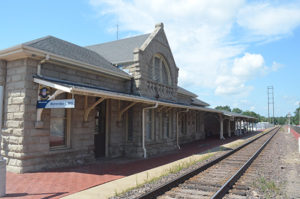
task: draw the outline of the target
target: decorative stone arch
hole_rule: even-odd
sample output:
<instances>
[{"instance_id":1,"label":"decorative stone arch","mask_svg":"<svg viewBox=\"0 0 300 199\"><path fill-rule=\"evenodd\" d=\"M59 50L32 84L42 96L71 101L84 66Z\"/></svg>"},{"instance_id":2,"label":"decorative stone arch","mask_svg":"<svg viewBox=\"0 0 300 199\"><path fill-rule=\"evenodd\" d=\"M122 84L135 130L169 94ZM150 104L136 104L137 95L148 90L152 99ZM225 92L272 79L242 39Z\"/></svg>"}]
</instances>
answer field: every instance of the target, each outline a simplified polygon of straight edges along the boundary
<instances>
[{"instance_id":1,"label":"decorative stone arch","mask_svg":"<svg viewBox=\"0 0 300 199\"><path fill-rule=\"evenodd\" d=\"M160 83L165 84L169 86L172 86L172 81L171 72L169 64L163 55L159 53L156 53L152 58L152 63L150 67L152 67L151 73L152 79Z\"/></svg>"}]
</instances>

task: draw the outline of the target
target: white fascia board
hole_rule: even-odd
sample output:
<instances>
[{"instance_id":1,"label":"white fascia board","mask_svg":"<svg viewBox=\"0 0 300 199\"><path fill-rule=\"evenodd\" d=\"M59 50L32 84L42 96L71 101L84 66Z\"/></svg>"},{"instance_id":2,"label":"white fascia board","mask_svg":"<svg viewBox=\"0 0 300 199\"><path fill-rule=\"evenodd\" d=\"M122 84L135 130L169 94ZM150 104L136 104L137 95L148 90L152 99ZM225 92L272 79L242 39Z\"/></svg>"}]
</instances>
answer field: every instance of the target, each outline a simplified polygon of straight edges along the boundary
<instances>
[{"instance_id":1,"label":"white fascia board","mask_svg":"<svg viewBox=\"0 0 300 199\"><path fill-rule=\"evenodd\" d=\"M138 96L129 96L128 94L116 93L108 91L105 91L88 88L69 87L61 85L57 83L55 83L37 78L34 78L34 82L47 86L70 93L71 92L74 94L86 95L91 96L98 96L113 99L123 100L130 101L139 102L149 104L154 104L158 103L159 105L173 107L178 108L182 108L186 109L203 111L206 112L221 113L223 112L213 109L205 108L194 106L176 104L148 99Z\"/></svg>"},{"instance_id":2,"label":"white fascia board","mask_svg":"<svg viewBox=\"0 0 300 199\"><path fill-rule=\"evenodd\" d=\"M84 95L90 95L101 96L109 98L124 100L131 101L139 102L149 104L153 104L158 103L159 105L173 107L178 108L182 108L196 110L208 112L221 113L223 112L212 109L199 107L193 106L184 105L176 104L165 102L158 101L149 99L145 99L141 97L137 96L129 96L121 94L111 92L107 91L103 91L92 89L85 89L73 87L73 93L76 94L76 93Z\"/></svg>"},{"instance_id":3,"label":"white fascia board","mask_svg":"<svg viewBox=\"0 0 300 199\"><path fill-rule=\"evenodd\" d=\"M24 48L32 52L38 52L44 54L45 56L48 54L50 55L50 59L67 63L73 65L92 70L104 73L108 75L115 76L130 80L131 78L131 76L129 75L125 75L119 74L115 72L107 70L108 69L100 68L100 67L78 61L73 59L67 58L63 56L58 55L41 50L32 47L26 46L24 46Z\"/></svg>"},{"instance_id":4,"label":"white fascia board","mask_svg":"<svg viewBox=\"0 0 300 199\"><path fill-rule=\"evenodd\" d=\"M72 92L72 87L70 87L62 86L62 85L47 81L36 78L34 78L34 82L42 85L51 87L56 89L59 90L70 93Z\"/></svg>"}]
</instances>

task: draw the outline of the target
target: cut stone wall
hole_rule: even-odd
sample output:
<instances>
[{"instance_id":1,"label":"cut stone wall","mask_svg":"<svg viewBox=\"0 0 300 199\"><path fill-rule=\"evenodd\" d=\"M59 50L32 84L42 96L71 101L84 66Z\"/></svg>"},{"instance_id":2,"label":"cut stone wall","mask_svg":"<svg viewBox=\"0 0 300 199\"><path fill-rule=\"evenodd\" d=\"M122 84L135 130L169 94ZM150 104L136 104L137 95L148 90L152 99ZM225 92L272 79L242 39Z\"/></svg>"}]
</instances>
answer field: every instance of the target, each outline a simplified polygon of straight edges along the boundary
<instances>
[{"instance_id":1,"label":"cut stone wall","mask_svg":"<svg viewBox=\"0 0 300 199\"><path fill-rule=\"evenodd\" d=\"M39 129L35 128L36 114L36 106L38 91L38 84L33 82L33 75L36 74L38 61L31 59L15 60L7 63L7 73L4 106L4 123L2 133L2 149L1 154L7 159L8 171L19 173L32 171L43 170L51 168L74 165L92 160L94 157L93 148L94 150L95 110L91 111L87 122L83 122L84 104L84 96L75 95L75 109L71 109L71 126L70 133L71 143L69 148L52 151L49 146L50 126L50 110L44 110L42 116L44 123L43 128ZM93 97L88 97L88 106L90 106L97 100Z\"/></svg>"},{"instance_id":2,"label":"cut stone wall","mask_svg":"<svg viewBox=\"0 0 300 199\"><path fill-rule=\"evenodd\" d=\"M130 80L125 80L118 78L113 77L111 76L107 76L103 74L96 72L87 72L87 70L73 68L69 68L51 63L46 63L42 65L41 70L41 74L47 77L50 77L62 80L65 80L78 83L82 83L88 85L96 86L101 88L108 89L113 91L117 91L121 92L130 93Z\"/></svg>"},{"instance_id":3,"label":"cut stone wall","mask_svg":"<svg viewBox=\"0 0 300 199\"><path fill-rule=\"evenodd\" d=\"M3 117L2 138L2 146L1 155L5 157L8 165L7 170L12 171L19 172L21 171L22 163L21 159L23 159L29 147L24 145L25 142L24 127L26 124L24 122L26 116L24 102L26 101L25 97L26 87L26 73L27 69L26 64L26 60L26 59L9 62L7 62L7 68L6 72L7 76L5 79L5 87L3 111L4 113Z\"/></svg>"},{"instance_id":4,"label":"cut stone wall","mask_svg":"<svg viewBox=\"0 0 300 199\"><path fill-rule=\"evenodd\" d=\"M156 35L148 45L145 50L136 50L134 53L134 58L137 63L132 67L131 67L138 91L144 96L151 98L157 98L158 95L160 99L165 99L173 101L176 101L177 89L178 69L175 62L171 51L165 34L163 28L156 27L159 29ZM165 59L168 65L170 70L171 80L171 85L165 85L161 83L155 82L149 73L149 67L152 68L152 60L154 55L161 54Z\"/></svg>"}]
</instances>

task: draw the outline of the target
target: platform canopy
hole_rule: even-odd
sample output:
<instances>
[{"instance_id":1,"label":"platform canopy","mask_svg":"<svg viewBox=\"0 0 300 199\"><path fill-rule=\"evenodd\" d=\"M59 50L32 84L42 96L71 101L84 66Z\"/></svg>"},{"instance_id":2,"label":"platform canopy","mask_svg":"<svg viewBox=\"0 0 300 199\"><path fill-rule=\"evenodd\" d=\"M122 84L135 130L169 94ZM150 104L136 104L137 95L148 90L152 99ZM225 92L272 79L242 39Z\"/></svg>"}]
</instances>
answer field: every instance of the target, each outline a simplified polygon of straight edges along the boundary
<instances>
[{"instance_id":1,"label":"platform canopy","mask_svg":"<svg viewBox=\"0 0 300 199\"><path fill-rule=\"evenodd\" d=\"M210 112L219 114L223 114L223 112L219 110L208 108L191 105L187 105L168 101L156 100L151 99L144 97L136 95L119 92L113 91L90 85L73 82L51 78L45 77L34 76L34 82L39 84L53 88L59 90L69 93L82 95L91 96L104 97L108 99L113 99L137 102L148 104L157 104L162 106L166 106L170 107L187 109L192 110L196 110L206 112Z\"/></svg>"},{"instance_id":2,"label":"platform canopy","mask_svg":"<svg viewBox=\"0 0 300 199\"><path fill-rule=\"evenodd\" d=\"M245 115L240 114L238 113L226 111L221 111L224 113L222 114L231 118L244 119L253 120L251 121L256 120L257 120L257 118Z\"/></svg>"}]
</instances>

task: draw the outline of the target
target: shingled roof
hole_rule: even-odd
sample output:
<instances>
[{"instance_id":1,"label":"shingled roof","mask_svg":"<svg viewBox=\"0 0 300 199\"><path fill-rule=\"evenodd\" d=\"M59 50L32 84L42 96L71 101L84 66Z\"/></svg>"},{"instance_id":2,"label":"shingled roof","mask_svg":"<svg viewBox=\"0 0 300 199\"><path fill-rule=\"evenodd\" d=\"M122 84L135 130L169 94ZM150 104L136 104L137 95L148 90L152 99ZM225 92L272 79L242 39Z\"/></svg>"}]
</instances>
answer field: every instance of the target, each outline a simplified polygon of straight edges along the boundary
<instances>
[{"instance_id":1,"label":"shingled roof","mask_svg":"<svg viewBox=\"0 0 300 199\"><path fill-rule=\"evenodd\" d=\"M37 49L41 50L57 55L67 58L82 62L88 64L93 65L106 70L106 71L110 71L114 74L118 74L124 76L129 76L128 74L114 66L108 61L100 55L97 53L84 47L79 46L74 44L57 38L52 36L48 36L42 38L24 43L23 44L24 46L28 46Z\"/></svg>"},{"instance_id":2,"label":"shingled roof","mask_svg":"<svg viewBox=\"0 0 300 199\"><path fill-rule=\"evenodd\" d=\"M179 86L177 88L177 93L185 95L196 98L197 97L198 97L196 94L189 91Z\"/></svg>"},{"instance_id":3,"label":"shingled roof","mask_svg":"<svg viewBox=\"0 0 300 199\"><path fill-rule=\"evenodd\" d=\"M151 34L143 34L145 35L141 35L124 39L122 39L110 42L94 45L85 47L88 49L92 50L101 55L106 59L112 63L115 64L125 63L132 62L133 60L133 52L135 48L138 48L142 46L142 45L149 36Z\"/></svg>"}]
</instances>

